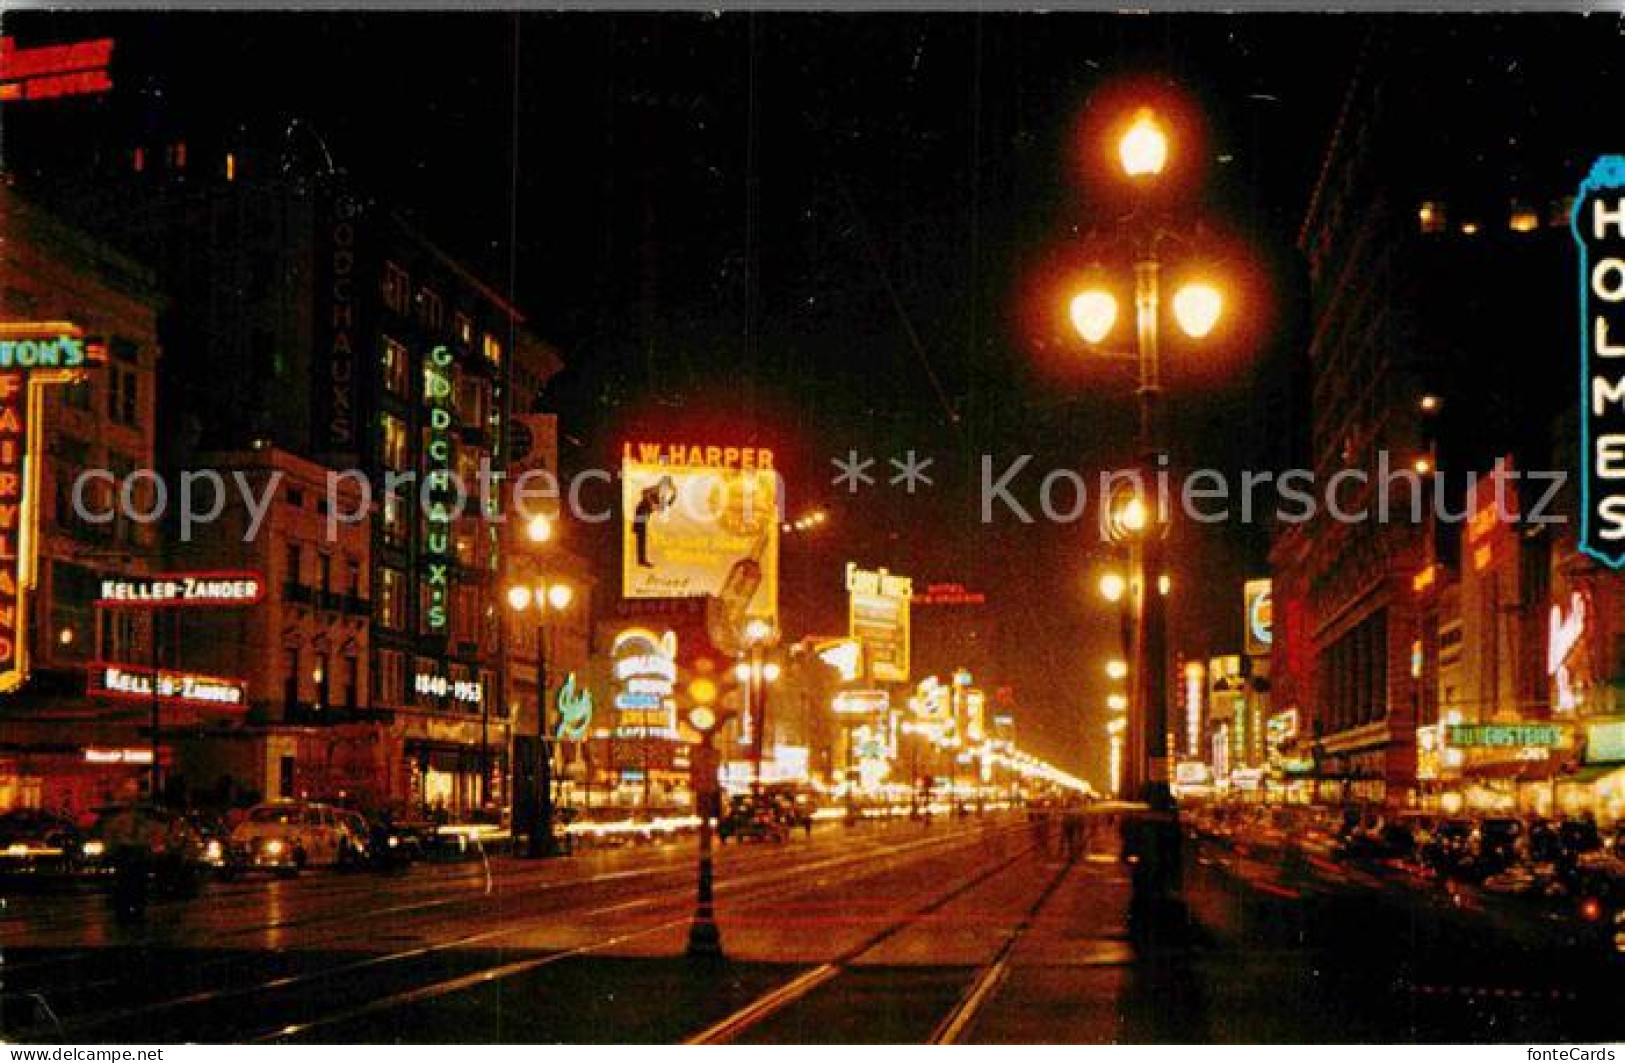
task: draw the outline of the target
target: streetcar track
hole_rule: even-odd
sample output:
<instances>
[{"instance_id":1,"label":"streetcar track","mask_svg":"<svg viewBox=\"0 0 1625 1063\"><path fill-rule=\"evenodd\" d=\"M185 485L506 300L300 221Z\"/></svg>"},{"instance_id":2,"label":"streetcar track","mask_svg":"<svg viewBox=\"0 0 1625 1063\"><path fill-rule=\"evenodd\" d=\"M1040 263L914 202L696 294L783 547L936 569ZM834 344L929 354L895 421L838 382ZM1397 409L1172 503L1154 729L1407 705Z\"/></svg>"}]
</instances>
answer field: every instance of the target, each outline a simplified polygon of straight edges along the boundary
<instances>
[{"instance_id":1,"label":"streetcar track","mask_svg":"<svg viewBox=\"0 0 1625 1063\"><path fill-rule=\"evenodd\" d=\"M830 960L816 966L702 1030L685 1041L688 1045L729 1044L747 1030L809 995L814 990L848 970L855 961L956 899L968 893L1035 851L1035 846L1028 845L1007 858L957 884L953 888L895 920Z\"/></svg>"},{"instance_id":2,"label":"streetcar track","mask_svg":"<svg viewBox=\"0 0 1625 1063\"><path fill-rule=\"evenodd\" d=\"M466 989L496 981L686 925L692 916L688 912L650 927L618 933L606 939L465 974L447 980L398 992L308 1022L293 1024L246 1039L245 1043L264 1043L280 1041L318 1029L442 997ZM809 869L865 862L871 854L836 857L777 874L760 874L756 877L772 885L749 898L756 903L782 896L793 896L817 887L800 878ZM966 840L969 832L923 839L888 849L889 862L868 872L863 878L877 876L891 869L902 854L950 847L948 843ZM718 885L717 892L742 890L751 883L737 881ZM679 900L686 906L688 902L686 885ZM791 882L778 881L788 875ZM973 841L987 837L981 833Z\"/></svg>"},{"instance_id":3,"label":"streetcar track","mask_svg":"<svg viewBox=\"0 0 1625 1063\"><path fill-rule=\"evenodd\" d=\"M332 966L288 974L251 984L215 988L64 1020L63 1031L92 1029L124 1020L276 990L282 990L494 940L528 931L530 926L504 926L448 940L370 956ZM951 846L969 840L969 831L891 845L877 844L862 851L823 858L788 869L763 868L754 860L745 877L718 885L719 892L733 892L765 884L777 884L787 874L794 878L790 892L807 889L807 873L867 862L883 851L888 861L872 873L881 874L903 856ZM553 953L486 970L488 978L477 977L481 972L460 976L442 992L528 970L563 954ZM687 902L691 885L687 880L688 868L672 867L669 872L680 876L679 881L659 888L668 902ZM601 949L630 938L616 934L610 939L566 951L573 954L585 949ZM664 930L689 918L685 915L633 935L644 936ZM624 909L625 902L586 912L584 918L610 913L609 909ZM537 884L542 888L584 884L584 879ZM771 887L754 896L758 900L776 895ZM654 869L639 873L654 875L667 873L668 869ZM272 1032L258 1039L273 1039L284 1035ZM330 1024L327 1017L305 1026Z\"/></svg>"}]
</instances>

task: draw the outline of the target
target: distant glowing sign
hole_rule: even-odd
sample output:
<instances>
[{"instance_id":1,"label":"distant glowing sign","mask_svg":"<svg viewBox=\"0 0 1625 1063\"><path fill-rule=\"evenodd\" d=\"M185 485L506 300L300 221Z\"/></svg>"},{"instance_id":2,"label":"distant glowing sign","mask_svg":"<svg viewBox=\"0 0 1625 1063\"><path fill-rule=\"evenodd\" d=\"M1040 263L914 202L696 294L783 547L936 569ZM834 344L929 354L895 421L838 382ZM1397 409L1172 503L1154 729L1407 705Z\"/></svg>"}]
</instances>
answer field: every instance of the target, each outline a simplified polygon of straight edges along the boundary
<instances>
[{"instance_id":1,"label":"distant glowing sign","mask_svg":"<svg viewBox=\"0 0 1625 1063\"><path fill-rule=\"evenodd\" d=\"M622 445L622 595L629 600L715 596L725 617L725 627L736 634L743 632L749 619L763 619L777 629L778 572L781 490L771 451L764 448L685 445L637 442Z\"/></svg>"},{"instance_id":2,"label":"distant glowing sign","mask_svg":"<svg viewBox=\"0 0 1625 1063\"><path fill-rule=\"evenodd\" d=\"M199 572L102 579L97 605L106 608L199 607L252 605L264 598L264 584L261 575L251 572Z\"/></svg>"},{"instance_id":3,"label":"distant glowing sign","mask_svg":"<svg viewBox=\"0 0 1625 1063\"><path fill-rule=\"evenodd\" d=\"M968 590L962 582L928 584L925 592L913 595L912 600L914 605L930 607L939 606L963 606L982 605L986 603L986 595L982 592Z\"/></svg>"},{"instance_id":4,"label":"distant glowing sign","mask_svg":"<svg viewBox=\"0 0 1625 1063\"><path fill-rule=\"evenodd\" d=\"M866 650L871 678L883 682L907 682L909 677L911 650L910 602L912 597L912 579L891 574L886 569L866 570L849 561L846 570L846 588L849 594L849 629L852 637L861 641Z\"/></svg>"},{"instance_id":5,"label":"distant glowing sign","mask_svg":"<svg viewBox=\"0 0 1625 1063\"><path fill-rule=\"evenodd\" d=\"M112 88L109 70L114 43L111 38L101 38L19 49L13 37L2 37L0 41L0 102L44 99L105 93Z\"/></svg>"},{"instance_id":6,"label":"distant glowing sign","mask_svg":"<svg viewBox=\"0 0 1625 1063\"><path fill-rule=\"evenodd\" d=\"M101 349L87 341L77 326L64 322L0 322L0 694L17 688L27 678L29 601L36 580L38 506L44 386L77 381L90 361L99 360Z\"/></svg>"},{"instance_id":7,"label":"distant glowing sign","mask_svg":"<svg viewBox=\"0 0 1625 1063\"><path fill-rule=\"evenodd\" d=\"M1625 273L1625 156L1611 155L1598 158L1578 190L1570 223L1579 248L1580 269L1581 345L1580 354L1581 390L1580 427L1582 504L1580 546L1583 551L1615 569L1625 563L1625 363Z\"/></svg>"},{"instance_id":8,"label":"distant glowing sign","mask_svg":"<svg viewBox=\"0 0 1625 1063\"><path fill-rule=\"evenodd\" d=\"M818 658L837 672L843 682L854 682L862 676L862 645L857 639L839 639L820 644L816 651Z\"/></svg>"},{"instance_id":9,"label":"distant glowing sign","mask_svg":"<svg viewBox=\"0 0 1625 1063\"><path fill-rule=\"evenodd\" d=\"M1189 756L1199 756L1203 710L1203 696L1205 684L1205 669L1200 661L1191 661L1186 663L1184 673L1186 724L1186 751Z\"/></svg>"},{"instance_id":10,"label":"distant glowing sign","mask_svg":"<svg viewBox=\"0 0 1625 1063\"><path fill-rule=\"evenodd\" d=\"M1587 764L1601 764L1625 762L1625 720L1595 722L1587 725L1585 759Z\"/></svg>"},{"instance_id":11,"label":"distant glowing sign","mask_svg":"<svg viewBox=\"0 0 1625 1063\"><path fill-rule=\"evenodd\" d=\"M153 751L149 748L101 748L91 747L85 749L83 757L86 764L116 764L149 765L153 762Z\"/></svg>"},{"instance_id":12,"label":"distant glowing sign","mask_svg":"<svg viewBox=\"0 0 1625 1063\"><path fill-rule=\"evenodd\" d=\"M1554 748L1564 745L1568 734L1567 729L1561 725L1545 723L1522 723L1518 724L1455 724L1447 727L1446 736L1449 744L1459 748L1505 748L1509 747Z\"/></svg>"},{"instance_id":13,"label":"distant glowing sign","mask_svg":"<svg viewBox=\"0 0 1625 1063\"><path fill-rule=\"evenodd\" d=\"M1572 713L1578 710L1588 679L1584 657L1584 638L1587 620L1585 596L1579 590L1570 594L1569 607L1566 613L1561 605L1553 605L1550 613L1548 637L1547 671L1554 684L1554 708L1561 712Z\"/></svg>"},{"instance_id":14,"label":"distant glowing sign","mask_svg":"<svg viewBox=\"0 0 1625 1063\"><path fill-rule=\"evenodd\" d=\"M837 692L832 698L831 706L833 712L839 715L872 715L886 712L891 704L888 692L883 690L850 690Z\"/></svg>"},{"instance_id":15,"label":"distant glowing sign","mask_svg":"<svg viewBox=\"0 0 1625 1063\"><path fill-rule=\"evenodd\" d=\"M425 397L429 407L428 442L426 448L427 470L425 478L426 498L426 528L425 543L428 595L426 618L430 630L436 633L445 632L449 623L451 540L451 515L455 504L452 481L452 353L445 345L437 345L430 351L425 374Z\"/></svg>"},{"instance_id":16,"label":"distant glowing sign","mask_svg":"<svg viewBox=\"0 0 1625 1063\"><path fill-rule=\"evenodd\" d=\"M477 680L467 679L452 679L443 673L419 672L414 677L413 692L421 697L439 699L449 698L457 702L470 705L478 705L484 702L484 684Z\"/></svg>"},{"instance_id":17,"label":"distant glowing sign","mask_svg":"<svg viewBox=\"0 0 1625 1063\"><path fill-rule=\"evenodd\" d=\"M159 700L194 705L235 708L247 706L247 687L243 681L177 671L161 670L157 673L156 696ZM148 700L155 697L153 671L149 668L131 665L105 664L94 666L90 672L89 693L94 696Z\"/></svg>"},{"instance_id":18,"label":"distant glowing sign","mask_svg":"<svg viewBox=\"0 0 1625 1063\"><path fill-rule=\"evenodd\" d=\"M1244 585L1245 648L1247 656L1267 656L1270 652L1273 639L1273 616L1271 579L1248 580Z\"/></svg>"},{"instance_id":19,"label":"distant glowing sign","mask_svg":"<svg viewBox=\"0 0 1625 1063\"><path fill-rule=\"evenodd\" d=\"M616 690L613 702L617 712L617 734L630 737L676 737L676 706L673 694L677 675L677 636L672 630L659 634L644 628L630 628L619 633L613 641L611 651L612 669Z\"/></svg>"},{"instance_id":20,"label":"distant glowing sign","mask_svg":"<svg viewBox=\"0 0 1625 1063\"><path fill-rule=\"evenodd\" d=\"M579 682L575 673L571 671L555 697L559 720L555 733L558 740L581 741L586 737L591 725L594 707L591 692L587 687Z\"/></svg>"}]
</instances>

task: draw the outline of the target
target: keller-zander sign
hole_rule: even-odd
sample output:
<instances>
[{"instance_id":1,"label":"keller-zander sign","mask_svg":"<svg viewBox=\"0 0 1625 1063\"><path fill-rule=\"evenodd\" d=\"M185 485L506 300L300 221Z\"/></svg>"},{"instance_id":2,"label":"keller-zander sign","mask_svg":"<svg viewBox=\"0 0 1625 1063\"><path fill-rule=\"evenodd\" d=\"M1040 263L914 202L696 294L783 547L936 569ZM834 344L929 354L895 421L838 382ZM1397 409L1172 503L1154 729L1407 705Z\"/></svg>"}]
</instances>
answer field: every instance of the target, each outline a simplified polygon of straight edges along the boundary
<instances>
[{"instance_id":1,"label":"keller-zander sign","mask_svg":"<svg viewBox=\"0 0 1625 1063\"><path fill-rule=\"evenodd\" d=\"M39 473L40 438L43 427L43 387L79 380L87 366L101 359L102 347L87 340L77 326L66 322L0 322L0 693L18 688L28 676L29 598L36 580Z\"/></svg>"}]
</instances>

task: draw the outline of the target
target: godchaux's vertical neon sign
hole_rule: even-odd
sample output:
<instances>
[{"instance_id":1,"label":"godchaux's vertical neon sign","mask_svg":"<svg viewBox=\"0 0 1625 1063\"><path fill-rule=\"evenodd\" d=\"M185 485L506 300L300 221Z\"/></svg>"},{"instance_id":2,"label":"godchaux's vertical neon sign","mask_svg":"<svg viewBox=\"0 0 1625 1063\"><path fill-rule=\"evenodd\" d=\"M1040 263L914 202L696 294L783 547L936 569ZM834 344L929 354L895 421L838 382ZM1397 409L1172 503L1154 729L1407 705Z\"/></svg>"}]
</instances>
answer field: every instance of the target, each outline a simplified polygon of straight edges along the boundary
<instances>
[{"instance_id":1,"label":"godchaux's vertical neon sign","mask_svg":"<svg viewBox=\"0 0 1625 1063\"><path fill-rule=\"evenodd\" d=\"M449 619L452 487L451 421L453 356L447 347L438 344L430 352L425 377L426 396L429 407L429 426L427 486L428 492L426 543L428 587L427 619L431 632L443 632L447 627Z\"/></svg>"},{"instance_id":2,"label":"godchaux's vertical neon sign","mask_svg":"<svg viewBox=\"0 0 1625 1063\"><path fill-rule=\"evenodd\" d=\"M78 380L100 349L86 342L78 326L64 322L0 322L0 693L16 689L28 676L29 598L37 576L38 506L44 387Z\"/></svg>"},{"instance_id":3,"label":"godchaux's vertical neon sign","mask_svg":"<svg viewBox=\"0 0 1625 1063\"><path fill-rule=\"evenodd\" d=\"M1579 247L1580 319L1580 434L1582 501L1580 544L1582 551L1615 569L1625 564L1625 156L1611 155L1598 158L1578 190L1571 220L1572 230Z\"/></svg>"}]
</instances>

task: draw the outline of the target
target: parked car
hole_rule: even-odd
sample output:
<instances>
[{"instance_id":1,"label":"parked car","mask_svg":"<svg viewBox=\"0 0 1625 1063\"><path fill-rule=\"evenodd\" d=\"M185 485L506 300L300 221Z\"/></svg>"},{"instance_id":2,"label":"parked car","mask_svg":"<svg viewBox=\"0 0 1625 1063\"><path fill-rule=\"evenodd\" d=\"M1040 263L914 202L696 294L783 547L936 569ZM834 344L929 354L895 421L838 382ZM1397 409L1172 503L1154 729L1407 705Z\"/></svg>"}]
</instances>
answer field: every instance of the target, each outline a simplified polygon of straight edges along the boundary
<instances>
[{"instance_id":1,"label":"parked car","mask_svg":"<svg viewBox=\"0 0 1625 1063\"><path fill-rule=\"evenodd\" d=\"M82 866L86 873L97 876L116 876L120 859L133 857L150 885L161 892L185 895L193 893L212 870L208 841L188 815L145 803L102 808L82 845Z\"/></svg>"},{"instance_id":2,"label":"parked car","mask_svg":"<svg viewBox=\"0 0 1625 1063\"><path fill-rule=\"evenodd\" d=\"M0 876L65 877L76 873L81 860L83 839L80 829L70 820L57 814L37 809L17 809L0 815Z\"/></svg>"},{"instance_id":3,"label":"parked car","mask_svg":"<svg viewBox=\"0 0 1625 1063\"><path fill-rule=\"evenodd\" d=\"M355 867L365 862L370 832L357 814L317 802L279 801L255 806L231 834L230 871L237 872L264 870L291 877L308 868L331 866Z\"/></svg>"}]
</instances>

